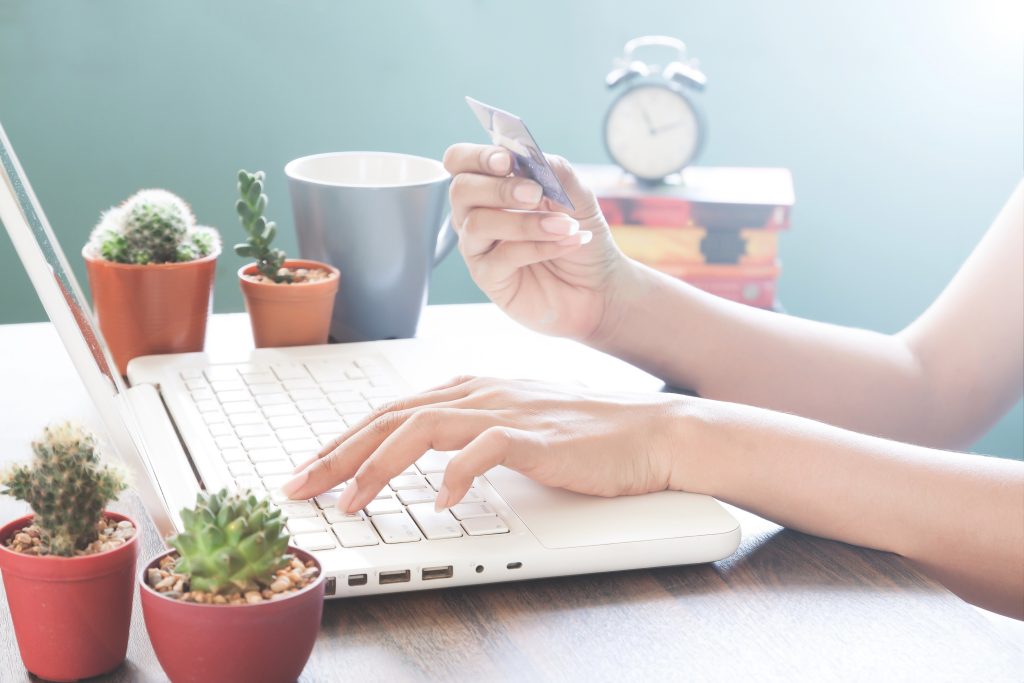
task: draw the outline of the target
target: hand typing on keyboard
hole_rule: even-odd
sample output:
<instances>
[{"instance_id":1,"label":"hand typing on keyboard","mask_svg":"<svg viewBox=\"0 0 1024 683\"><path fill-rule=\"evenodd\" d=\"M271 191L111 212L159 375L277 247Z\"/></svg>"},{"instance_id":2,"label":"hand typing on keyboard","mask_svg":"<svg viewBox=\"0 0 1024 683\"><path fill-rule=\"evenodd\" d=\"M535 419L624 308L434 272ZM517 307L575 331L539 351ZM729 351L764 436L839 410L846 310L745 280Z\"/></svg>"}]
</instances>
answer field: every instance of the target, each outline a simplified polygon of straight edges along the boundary
<instances>
[{"instance_id":1,"label":"hand typing on keyboard","mask_svg":"<svg viewBox=\"0 0 1024 683\"><path fill-rule=\"evenodd\" d=\"M470 500L458 505L470 492L475 478L496 465L504 465L545 484L588 494L608 496L653 492L669 488L673 456L681 445L667 425L686 415L692 399L668 394L604 394L537 382L460 377L446 385L381 406L329 443L317 455L297 467L295 476L282 485L282 493L295 500L311 499L348 482L335 501L340 512L372 511L381 490L390 486L404 505L434 501L435 510L455 507L452 512L471 514ZM457 451L440 471L430 473L421 462L425 454L436 451ZM405 501L402 486L408 484L408 491L431 493L419 500L414 493Z\"/></svg>"}]
</instances>

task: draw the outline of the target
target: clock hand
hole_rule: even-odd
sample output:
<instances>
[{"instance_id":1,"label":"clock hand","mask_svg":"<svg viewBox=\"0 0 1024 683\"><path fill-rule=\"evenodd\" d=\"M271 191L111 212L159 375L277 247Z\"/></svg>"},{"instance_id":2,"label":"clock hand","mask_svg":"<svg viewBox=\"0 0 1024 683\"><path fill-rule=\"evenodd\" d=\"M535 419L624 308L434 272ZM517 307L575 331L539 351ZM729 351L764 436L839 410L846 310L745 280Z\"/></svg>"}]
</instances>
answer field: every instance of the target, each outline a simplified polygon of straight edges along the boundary
<instances>
[{"instance_id":1,"label":"clock hand","mask_svg":"<svg viewBox=\"0 0 1024 683\"><path fill-rule=\"evenodd\" d=\"M677 127L686 123L687 119L681 119L674 122L651 130L651 133L655 135Z\"/></svg>"},{"instance_id":2,"label":"clock hand","mask_svg":"<svg viewBox=\"0 0 1024 683\"><path fill-rule=\"evenodd\" d=\"M653 135L657 132L653 123L646 109L638 104L641 114L648 128L649 134Z\"/></svg>"}]
</instances>

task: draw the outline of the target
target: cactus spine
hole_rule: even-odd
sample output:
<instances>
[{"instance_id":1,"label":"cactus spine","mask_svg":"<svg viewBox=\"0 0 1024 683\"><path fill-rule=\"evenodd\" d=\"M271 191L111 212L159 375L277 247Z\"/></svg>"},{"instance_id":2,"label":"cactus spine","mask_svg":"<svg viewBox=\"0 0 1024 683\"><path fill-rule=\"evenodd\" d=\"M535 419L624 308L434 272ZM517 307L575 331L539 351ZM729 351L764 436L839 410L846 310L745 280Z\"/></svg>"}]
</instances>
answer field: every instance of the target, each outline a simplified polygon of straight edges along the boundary
<instances>
[{"instance_id":1,"label":"cactus spine","mask_svg":"<svg viewBox=\"0 0 1024 683\"><path fill-rule=\"evenodd\" d=\"M246 242L234 245L235 253L244 258L252 258L256 260L258 272L275 283L292 282L292 275L286 270L282 270L286 256L282 250L270 246L276 234L276 223L267 220L264 214L268 201L267 195L263 192L265 176L263 170L252 173L241 169L238 173L238 189L240 196L236 203L236 210L247 236Z\"/></svg>"},{"instance_id":2,"label":"cactus spine","mask_svg":"<svg viewBox=\"0 0 1024 683\"><path fill-rule=\"evenodd\" d=\"M30 465L15 465L3 474L0 480L6 494L29 504L35 514L34 521L51 555L72 556L97 538L97 525L105 508L127 485L123 474L117 469L102 463L94 436L83 428L70 422L45 428L41 438L32 443L34 457Z\"/></svg>"},{"instance_id":3,"label":"cactus spine","mask_svg":"<svg viewBox=\"0 0 1024 683\"><path fill-rule=\"evenodd\" d=\"M139 191L123 203L105 212L90 239L93 251L108 261L136 264L163 263L188 261L204 257L214 252L220 244L215 230L198 225L190 207L180 198L166 190L148 189Z\"/></svg>"},{"instance_id":4,"label":"cactus spine","mask_svg":"<svg viewBox=\"0 0 1024 683\"><path fill-rule=\"evenodd\" d=\"M201 492L197 497L195 509L181 512L184 530L170 542L180 555L174 571L190 576L190 590L226 595L265 587L271 583L275 571L287 565L291 558L286 552L289 540L280 511L271 508L267 498L259 499L253 494L230 494L224 489L216 493Z\"/></svg>"}]
</instances>

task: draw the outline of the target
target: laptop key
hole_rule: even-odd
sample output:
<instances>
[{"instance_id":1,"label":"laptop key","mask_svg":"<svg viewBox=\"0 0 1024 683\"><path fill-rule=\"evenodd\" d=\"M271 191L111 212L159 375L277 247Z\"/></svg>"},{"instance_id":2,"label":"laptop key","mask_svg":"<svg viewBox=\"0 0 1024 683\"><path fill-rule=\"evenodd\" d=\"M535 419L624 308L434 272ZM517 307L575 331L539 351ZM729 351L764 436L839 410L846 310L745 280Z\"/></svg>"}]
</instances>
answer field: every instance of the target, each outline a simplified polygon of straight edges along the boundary
<instances>
[{"instance_id":1,"label":"laptop key","mask_svg":"<svg viewBox=\"0 0 1024 683\"><path fill-rule=\"evenodd\" d=\"M286 427L275 430L278 438L282 441L296 440L301 439L310 439L313 437L313 433L308 426L298 426L296 427Z\"/></svg>"},{"instance_id":2,"label":"laptop key","mask_svg":"<svg viewBox=\"0 0 1024 683\"><path fill-rule=\"evenodd\" d=\"M303 416L307 422L311 423L324 422L335 422L339 420L339 415L333 408L328 410L318 410L303 412Z\"/></svg>"},{"instance_id":3,"label":"laptop key","mask_svg":"<svg viewBox=\"0 0 1024 683\"><path fill-rule=\"evenodd\" d=\"M282 511L284 516L290 519L294 519L318 516L318 512L315 506L308 502L296 501L298 502L285 503L278 506Z\"/></svg>"},{"instance_id":4,"label":"laptop key","mask_svg":"<svg viewBox=\"0 0 1024 683\"><path fill-rule=\"evenodd\" d=\"M221 436L215 437L214 441L219 449L222 450L241 447L241 443L237 437L233 436Z\"/></svg>"},{"instance_id":5,"label":"laptop key","mask_svg":"<svg viewBox=\"0 0 1024 683\"><path fill-rule=\"evenodd\" d=\"M485 501L484 497L476 487L471 487L464 496L460 502L465 503L481 503Z\"/></svg>"},{"instance_id":6,"label":"laptop key","mask_svg":"<svg viewBox=\"0 0 1024 683\"><path fill-rule=\"evenodd\" d=\"M280 446L252 449L248 453L248 459L255 464L257 463L280 460L288 460L287 454Z\"/></svg>"},{"instance_id":7,"label":"laptop key","mask_svg":"<svg viewBox=\"0 0 1024 683\"><path fill-rule=\"evenodd\" d=\"M254 372L242 374L242 378L245 383L249 385L274 384L278 382L277 378L270 372Z\"/></svg>"},{"instance_id":8,"label":"laptop key","mask_svg":"<svg viewBox=\"0 0 1024 683\"><path fill-rule=\"evenodd\" d=\"M314 379L308 376L283 380L282 384L289 392L297 390L313 389L317 389L317 384ZM319 389L316 394L320 394Z\"/></svg>"},{"instance_id":9,"label":"laptop key","mask_svg":"<svg viewBox=\"0 0 1024 683\"><path fill-rule=\"evenodd\" d=\"M288 391L289 395L294 401L322 399L325 397L319 388L311 387L310 388L292 389Z\"/></svg>"},{"instance_id":10,"label":"laptop key","mask_svg":"<svg viewBox=\"0 0 1024 683\"><path fill-rule=\"evenodd\" d=\"M406 513L375 516L370 520L385 543L390 544L413 542L421 540L422 536L418 528L412 521Z\"/></svg>"},{"instance_id":11,"label":"laptop key","mask_svg":"<svg viewBox=\"0 0 1024 683\"><path fill-rule=\"evenodd\" d=\"M308 373L302 365L296 364L273 364L270 367L274 374L281 380L294 379L308 377Z\"/></svg>"},{"instance_id":12,"label":"laptop key","mask_svg":"<svg viewBox=\"0 0 1024 683\"><path fill-rule=\"evenodd\" d=\"M335 434L343 432L348 428L342 421L338 420L339 421L327 422L317 422L311 425L313 433L318 435L325 434Z\"/></svg>"},{"instance_id":13,"label":"laptop key","mask_svg":"<svg viewBox=\"0 0 1024 683\"><path fill-rule=\"evenodd\" d=\"M369 522L363 521L356 522L345 522L333 524L331 527L341 545L347 548L379 545L379 539L372 526Z\"/></svg>"},{"instance_id":14,"label":"laptop key","mask_svg":"<svg viewBox=\"0 0 1024 683\"><path fill-rule=\"evenodd\" d=\"M509 529L500 518L495 516L469 518L462 521L462 525L469 536L477 536L508 533Z\"/></svg>"},{"instance_id":15,"label":"laptop key","mask_svg":"<svg viewBox=\"0 0 1024 683\"><path fill-rule=\"evenodd\" d=\"M281 444L287 453L294 455L297 453L309 453L310 456L318 452L320 448L319 442L311 438L305 439L282 440Z\"/></svg>"},{"instance_id":16,"label":"laptop key","mask_svg":"<svg viewBox=\"0 0 1024 683\"><path fill-rule=\"evenodd\" d=\"M257 384L249 386L249 390L254 396L258 396L283 393L283 387L277 382L270 384Z\"/></svg>"},{"instance_id":17,"label":"laptop key","mask_svg":"<svg viewBox=\"0 0 1024 683\"><path fill-rule=\"evenodd\" d=\"M285 483L292 478L292 473L287 474L264 476L262 479L262 484L269 490L274 490L279 489Z\"/></svg>"},{"instance_id":18,"label":"laptop key","mask_svg":"<svg viewBox=\"0 0 1024 683\"><path fill-rule=\"evenodd\" d=\"M436 473L432 473L425 475L426 480L430 486L434 491L438 491L443 482L444 472L438 472Z\"/></svg>"},{"instance_id":19,"label":"laptop key","mask_svg":"<svg viewBox=\"0 0 1024 683\"><path fill-rule=\"evenodd\" d=\"M253 411L249 412L242 412L234 413L229 416L229 420L233 426L237 426L253 424L263 424L266 422L266 418L258 411Z\"/></svg>"},{"instance_id":20,"label":"laptop key","mask_svg":"<svg viewBox=\"0 0 1024 683\"><path fill-rule=\"evenodd\" d=\"M390 496L387 498L376 499L367 504L364 510L371 517L379 515L384 515L398 513L402 512L403 506L395 499Z\"/></svg>"},{"instance_id":21,"label":"laptop key","mask_svg":"<svg viewBox=\"0 0 1024 683\"><path fill-rule=\"evenodd\" d=\"M407 506L434 501L436 496L433 490L424 487L397 491L397 496L402 503Z\"/></svg>"},{"instance_id":22,"label":"laptop key","mask_svg":"<svg viewBox=\"0 0 1024 683\"><path fill-rule=\"evenodd\" d=\"M240 425L236 427L235 432L239 437L260 436L269 436L273 434L273 432L269 426L264 422L257 423L253 423Z\"/></svg>"},{"instance_id":23,"label":"laptop key","mask_svg":"<svg viewBox=\"0 0 1024 683\"><path fill-rule=\"evenodd\" d=\"M321 397L322 398L314 398L298 400L295 400L295 404L298 409L304 413L310 411L331 409L331 405L325 398Z\"/></svg>"},{"instance_id":24,"label":"laptop key","mask_svg":"<svg viewBox=\"0 0 1024 683\"><path fill-rule=\"evenodd\" d=\"M292 399L285 393L281 392L256 396L255 400L260 406L265 408L269 406L278 405L287 405L291 407L292 403Z\"/></svg>"},{"instance_id":25,"label":"laptop key","mask_svg":"<svg viewBox=\"0 0 1024 683\"><path fill-rule=\"evenodd\" d=\"M251 400L252 396L247 390L227 390L223 391L218 391L217 394L218 399L223 403Z\"/></svg>"},{"instance_id":26,"label":"laptop key","mask_svg":"<svg viewBox=\"0 0 1024 683\"><path fill-rule=\"evenodd\" d=\"M245 437L241 439L243 447L249 450L260 448L267 448L277 446L279 443L275 437L269 436L258 436L256 437Z\"/></svg>"},{"instance_id":27,"label":"laptop key","mask_svg":"<svg viewBox=\"0 0 1024 683\"><path fill-rule=\"evenodd\" d=\"M413 475L400 475L395 477L390 480L390 485L394 490L423 488L427 485L424 478L417 474Z\"/></svg>"},{"instance_id":28,"label":"laptop key","mask_svg":"<svg viewBox=\"0 0 1024 683\"><path fill-rule=\"evenodd\" d=\"M269 418L273 417L290 416L300 416L299 412L295 406L290 403L282 403L280 404L262 406L262 410L264 415Z\"/></svg>"},{"instance_id":29,"label":"laptop key","mask_svg":"<svg viewBox=\"0 0 1024 683\"><path fill-rule=\"evenodd\" d=\"M221 408L219 403L213 400L196 400L194 403L199 412L203 413L220 412Z\"/></svg>"},{"instance_id":30,"label":"laptop key","mask_svg":"<svg viewBox=\"0 0 1024 683\"><path fill-rule=\"evenodd\" d=\"M266 488L263 483L257 476L244 476L235 477L236 490L241 491L252 491L262 495Z\"/></svg>"},{"instance_id":31,"label":"laptop key","mask_svg":"<svg viewBox=\"0 0 1024 683\"><path fill-rule=\"evenodd\" d=\"M208 426L209 431L212 436L231 436L235 434L234 430L231 425L225 422L215 423Z\"/></svg>"},{"instance_id":32,"label":"laptop key","mask_svg":"<svg viewBox=\"0 0 1024 683\"><path fill-rule=\"evenodd\" d=\"M451 512L457 519L462 520L478 517L492 516L497 513L491 506L485 503L459 503L450 508Z\"/></svg>"},{"instance_id":33,"label":"laptop key","mask_svg":"<svg viewBox=\"0 0 1024 683\"><path fill-rule=\"evenodd\" d=\"M339 391L331 391L327 393L327 398L331 403L336 405L340 404L351 403L360 404L364 403L361 396L358 392L343 390Z\"/></svg>"},{"instance_id":34,"label":"laptop key","mask_svg":"<svg viewBox=\"0 0 1024 683\"><path fill-rule=\"evenodd\" d=\"M202 416L205 423L209 425L228 421L227 420L227 416L222 412L219 411L213 412L202 413Z\"/></svg>"},{"instance_id":35,"label":"laptop key","mask_svg":"<svg viewBox=\"0 0 1024 683\"><path fill-rule=\"evenodd\" d=\"M307 517L305 518L295 518L287 520L287 527L289 532L294 535L314 532L327 531L327 524L323 518L317 517Z\"/></svg>"},{"instance_id":36,"label":"laptop key","mask_svg":"<svg viewBox=\"0 0 1024 683\"><path fill-rule=\"evenodd\" d=\"M329 491L315 497L316 504L323 510L333 509L342 492L340 491Z\"/></svg>"},{"instance_id":37,"label":"laptop key","mask_svg":"<svg viewBox=\"0 0 1024 683\"><path fill-rule=\"evenodd\" d=\"M257 463L254 468L258 474L263 477L275 475L284 475L292 473L294 466L290 460L274 460Z\"/></svg>"},{"instance_id":38,"label":"laptop key","mask_svg":"<svg viewBox=\"0 0 1024 683\"><path fill-rule=\"evenodd\" d=\"M306 422L296 411L295 413L286 415L281 415L270 417L268 421L271 427L275 429L279 429L289 427L301 427L306 426Z\"/></svg>"},{"instance_id":39,"label":"laptop key","mask_svg":"<svg viewBox=\"0 0 1024 683\"><path fill-rule=\"evenodd\" d=\"M221 457L227 463L248 461L250 457L243 448L232 448L230 449L221 450Z\"/></svg>"},{"instance_id":40,"label":"laptop key","mask_svg":"<svg viewBox=\"0 0 1024 683\"><path fill-rule=\"evenodd\" d=\"M450 538L457 538L463 536L462 528L448 511L435 512L432 504L409 505L408 511L428 540L436 540Z\"/></svg>"},{"instance_id":41,"label":"laptop key","mask_svg":"<svg viewBox=\"0 0 1024 683\"><path fill-rule=\"evenodd\" d=\"M200 389L191 390L191 396L194 401L207 400L216 400L216 396L212 390L208 388L204 388Z\"/></svg>"},{"instance_id":42,"label":"laptop key","mask_svg":"<svg viewBox=\"0 0 1024 683\"><path fill-rule=\"evenodd\" d=\"M422 474L443 473L452 456L451 452L429 450L414 463Z\"/></svg>"},{"instance_id":43,"label":"laptop key","mask_svg":"<svg viewBox=\"0 0 1024 683\"><path fill-rule=\"evenodd\" d=\"M247 392L245 385L241 380L236 378L237 379L223 380L214 380L210 382L210 387L219 394L223 392L238 391Z\"/></svg>"},{"instance_id":44,"label":"laptop key","mask_svg":"<svg viewBox=\"0 0 1024 683\"><path fill-rule=\"evenodd\" d=\"M320 532L293 535L291 541L298 547L304 550L311 551L326 550L334 548L338 545L333 535L326 531Z\"/></svg>"},{"instance_id":45,"label":"laptop key","mask_svg":"<svg viewBox=\"0 0 1024 683\"><path fill-rule=\"evenodd\" d=\"M228 469L232 476L238 478L238 477L251 476L255 475L255 471L251 463L247 461L240 461L236 462L232 462L228 464Z\"/></svg>"},{"instance_id":46,"label":"laptop key","mask_svg":"<svg viewBox=\"0 0 1024 683\"><path fill-rule=\"evenodd\" d=\"M221 407L226 414L231 415L242 413L251 413L260 411L255 403L251 401L240 401L224 403Z\"/></svg>"},{"instance_id":47,"label":"laptop key","mask_svg":"<svg viewBox=\"0 0 1024 683\"><path fill-rule=\"evenodd\" d=\"M362 511L358 511L354 513L345 513L335 508L331 507L323 510L322 514L327 521L332 524L339 523L365 521L366 517Z\"/></svg>"}]
</instances>

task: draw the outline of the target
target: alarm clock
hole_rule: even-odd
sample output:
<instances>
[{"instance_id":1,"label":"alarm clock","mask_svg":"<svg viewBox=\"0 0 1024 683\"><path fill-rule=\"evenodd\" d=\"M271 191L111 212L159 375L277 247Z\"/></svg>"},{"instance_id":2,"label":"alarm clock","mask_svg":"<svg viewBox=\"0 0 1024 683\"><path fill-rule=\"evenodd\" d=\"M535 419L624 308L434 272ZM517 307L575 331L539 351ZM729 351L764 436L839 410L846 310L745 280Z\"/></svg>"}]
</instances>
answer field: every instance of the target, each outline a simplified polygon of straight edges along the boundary
<instances>
[{"instance_id":1,"label":"alarm clock","mask_svg":"<svg viewBox=\"0 0 1024 683\"><path fill-rule=\"evenodd\" d=\"M615 67L605 78L609 89L623 89L612 102L604 119L604 141L607 152L614 162L644 183L660 183L672 179L699 155L705 136L704 117L689 93L703 91L707 76L698 68L696 60L688 59L685 44L679 39L666 36L642 36L627 42ZM635 59L634 52L649 47L669 48L675 50L675 59L663 67Z\"/></svg>"}]
</instances>

